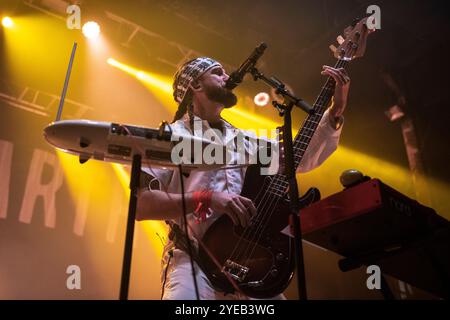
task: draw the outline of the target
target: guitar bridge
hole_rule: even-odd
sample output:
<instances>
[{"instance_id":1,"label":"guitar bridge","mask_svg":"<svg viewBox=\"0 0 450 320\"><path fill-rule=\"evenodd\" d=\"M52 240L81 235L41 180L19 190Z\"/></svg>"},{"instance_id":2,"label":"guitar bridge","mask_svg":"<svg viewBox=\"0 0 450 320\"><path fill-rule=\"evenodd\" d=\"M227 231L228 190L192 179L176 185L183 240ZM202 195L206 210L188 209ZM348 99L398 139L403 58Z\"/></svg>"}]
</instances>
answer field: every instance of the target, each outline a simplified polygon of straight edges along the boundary
<instances>
[{"instance_id":1,"label":"guitar bridge","mask_svg":"<svg viewBox=\"0 0 450 320\"><path fill-rule=\"evenodd\" d=\"M235 262L228 259L229 260L226 260L225 264L222 269L222 272L226 272L234 279L240 282L244 280L247 275L249 271L249 268L241 265Z\"/></svg>"}]
</instances>

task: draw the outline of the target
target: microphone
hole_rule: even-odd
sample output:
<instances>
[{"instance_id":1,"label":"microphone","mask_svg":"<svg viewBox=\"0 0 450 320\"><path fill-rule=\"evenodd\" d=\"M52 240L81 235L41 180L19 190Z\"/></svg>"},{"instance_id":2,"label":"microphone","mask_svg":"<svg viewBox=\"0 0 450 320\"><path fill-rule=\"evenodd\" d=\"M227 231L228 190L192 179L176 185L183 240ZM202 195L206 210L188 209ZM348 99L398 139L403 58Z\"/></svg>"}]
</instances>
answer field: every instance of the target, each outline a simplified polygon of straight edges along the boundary
<instances>
[{"instance_id":1,"label":"microphone","mask_svg":"<svg viewBox=\"0 0 450 320\"><path fill-rule=\"evenodd\" d=\"M249 57L242 63L238 69L230 74L230 77L227 81L225 87L230 90L234 89L237 85L241 83L246 73L250 72L250 71L256 64L258 60L263 54L267 46L265 43L261 43L258 47L256 47Z\"/></svg>"}]
</instances>

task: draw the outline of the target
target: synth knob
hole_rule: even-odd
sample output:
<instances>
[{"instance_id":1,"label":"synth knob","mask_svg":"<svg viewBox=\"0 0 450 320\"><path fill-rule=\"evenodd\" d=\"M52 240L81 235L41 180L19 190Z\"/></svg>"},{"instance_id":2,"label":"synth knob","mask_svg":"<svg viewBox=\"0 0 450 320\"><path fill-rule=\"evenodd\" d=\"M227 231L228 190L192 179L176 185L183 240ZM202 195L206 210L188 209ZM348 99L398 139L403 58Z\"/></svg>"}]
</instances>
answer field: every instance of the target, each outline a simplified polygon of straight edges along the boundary
<instances>
[{"instance_id":1,"label":"synth knob","mask_svg":"<svg viewBox=\"0 0 450 320\"><path fill-rule=\"evenodd\" d=\"M340 177L340 181L344 188L348 188L358 184L365 181L370 180L370 177L364 176L363 173L357 170L353 169L350 169L343 172Z\"/></svg>"}]
</instances>

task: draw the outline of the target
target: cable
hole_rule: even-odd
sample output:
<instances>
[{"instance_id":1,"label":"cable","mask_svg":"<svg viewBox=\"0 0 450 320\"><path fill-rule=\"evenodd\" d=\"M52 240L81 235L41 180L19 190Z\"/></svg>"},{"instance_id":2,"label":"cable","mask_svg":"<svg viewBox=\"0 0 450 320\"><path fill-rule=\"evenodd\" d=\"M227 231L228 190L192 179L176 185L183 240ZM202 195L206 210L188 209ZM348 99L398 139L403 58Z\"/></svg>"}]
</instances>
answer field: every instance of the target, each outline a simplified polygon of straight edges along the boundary
<instances>
[{"instance_id":1,"label":"cable","mask_svg":"<svg viewBox=\"0 0 450 320\"><path fill-rule=\"evenodd\" d=\"M182 206L184 223L184 227L186 234L188 245L188 253L190 258L193 275L193 279L196 292L196 296L199 301L199 296L198 287L195 275L194 263L193 259L191 242L188 235L188 227L196 238L198 242L212 260L215 265L220 269L222 267L213 254L195 233L193 229L188 225L187 220L187 212L185 198L184 181L182 171L182 166L178 164L181 182ZM163 189L162 191L167 195L170 200L174 200L171 195L168 191L168 187L164 181L158 180ZM242 293L239 287L233 279L226 273L223 273L235 289L238 292ZM148 158L144 158L143 160L155 179L157 175L153 170L152 166ZM134 148L142 154L146 154L144 151L134 139L132 139L132 143ZM221 170L234 169L247 166L245 165L237 165L235 166L229 166L218 169ZM129 129L124 125L119 126L131 137L133 136ZM172 128L167 122L163 122L163 125L167 127L171 134L173 134ZM167 275L167 268L166 270L165 279ZM165 282L164 280L163 286L164 288ZM168 224L172 227L170 223ZM161 133L161 127L160 130Z\"/></svg>"},{"instance_id":2,"label":"cable","mask_svg":"<svg viewBox=\"0 0 450 320\"><path fill-rule=\"evenodd\" d=\"M188 254L189 254L192 271L193 280L195 289L196 296L197 300L200 300L197 282L195 274L194 262L193 260L192 249L192 245L190 239L189 241L188 231L187 214L185 197L184 180L183 174L182 171L182 166L181 164L177 167L179 168L179 172L181 189L182 200L183 214L183 223L185 232L188 239L187 240Z\"/></svg>"}]
</instances>

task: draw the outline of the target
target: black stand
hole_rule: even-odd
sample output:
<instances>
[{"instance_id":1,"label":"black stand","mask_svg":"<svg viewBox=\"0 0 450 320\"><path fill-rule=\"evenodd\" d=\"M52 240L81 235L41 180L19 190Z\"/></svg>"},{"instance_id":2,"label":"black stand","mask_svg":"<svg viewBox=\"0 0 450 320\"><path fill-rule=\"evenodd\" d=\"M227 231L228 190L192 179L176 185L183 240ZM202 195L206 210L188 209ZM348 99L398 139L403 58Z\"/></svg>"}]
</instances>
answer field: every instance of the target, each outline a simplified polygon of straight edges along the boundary
<instances>
[{"instance_id":1,"label":"black stand","mask_svg":"<svg viewBox=\"0 0 450 320\"><path fill-rule=\"evenodd\" d=\"M297 268L297 285L299 297L300 300L307 300L306 282L304 265L301 228L301 222L299 218L299 211L300 209L298 199L299 195L295 172L295 165L294 161L291 122L291 115L292 103L289 103L284 112L284 118L283 137L284 145L285 167L285 171L289 185L289 193L291 213L289 217L289 222L294 231L295 245L294 244L295 252L295 261Z\"/></svg>"},{"instance_id":2,"label":"black stand","mask_svg":"<svg viewBox=\"0 0 450 320\"><path fill-rule=\"evenodd\" d=\"M294 96L287 90L285 86L280 80L275 77L268 78L254 67L250 71L255 81L260 79L270 86L276 89L275 92L283 97L285 101L284 101L283 105L273 102L274 107L277 108L281 115L283 114L285 109L288 106L285 104L291 104L291 109L294 105L298 107L304 111L309 114L313 114L315 110L311 106L302 99Z\"/></svg>"},{"instance_id":3,"label":"black stand","mask_svg":"<svg viewBox=\"0 0 450 320\"><path fill-rule=\"evenodd\" d=\"M194 265L193 253L191 241L189 239L188 225L187 218L187 212L185 194L184 182L184 178L182 169L182 165L178 165L179 170L180 182L181 186L182 204L183 214L183 218L182 220L185 234L187 238L186 239L187 247L190 260L192 274L193 280L196 296L196 300L200 300L199 290L198 287Z\"/></svg>"},{"instance_id":4,"label":"black stand","mask_svg":"<svg viewBox=\"0 0 450 320\"><path fill-rule=\"evenodd\" d=\"M255 81L261 79L270 86L276 89L276 93L284 97L283 105L274 101L272 103L279 112L280 116L284 116L283 137L284 145L285 171L287 179L289 183L289 193L291 213L289 217L289 222L294 232L295 252L295 260L297 271L297 284L299 300L307 300L306 283L302 242L301 223L299 216L300 212L298 188L295 172L296 172L293 149L291 115L292 107L297 106L309 114L313 113L314 109L301 99L294 96L287 90L282 82L274 77L269 79L259 72L256 68L252 68L250 71Z\"/></svg>"},{"instance_id":5,"label":"black stand","mask_svg":"<svg viewBox=\"0 0 450 320\"><path fill-rule=\"evenodd\" d=\"M130 276L131 266L132 253L134 230L136 213L137 201L137 194L139 186L141 165L141 154L134 154L133 157L130 182L130 195L128 215L125 243L124 248L124 256L123 260L121 281L120 292L120 300L128 300L128 293Z\"/></svg>"}]
</instances>

